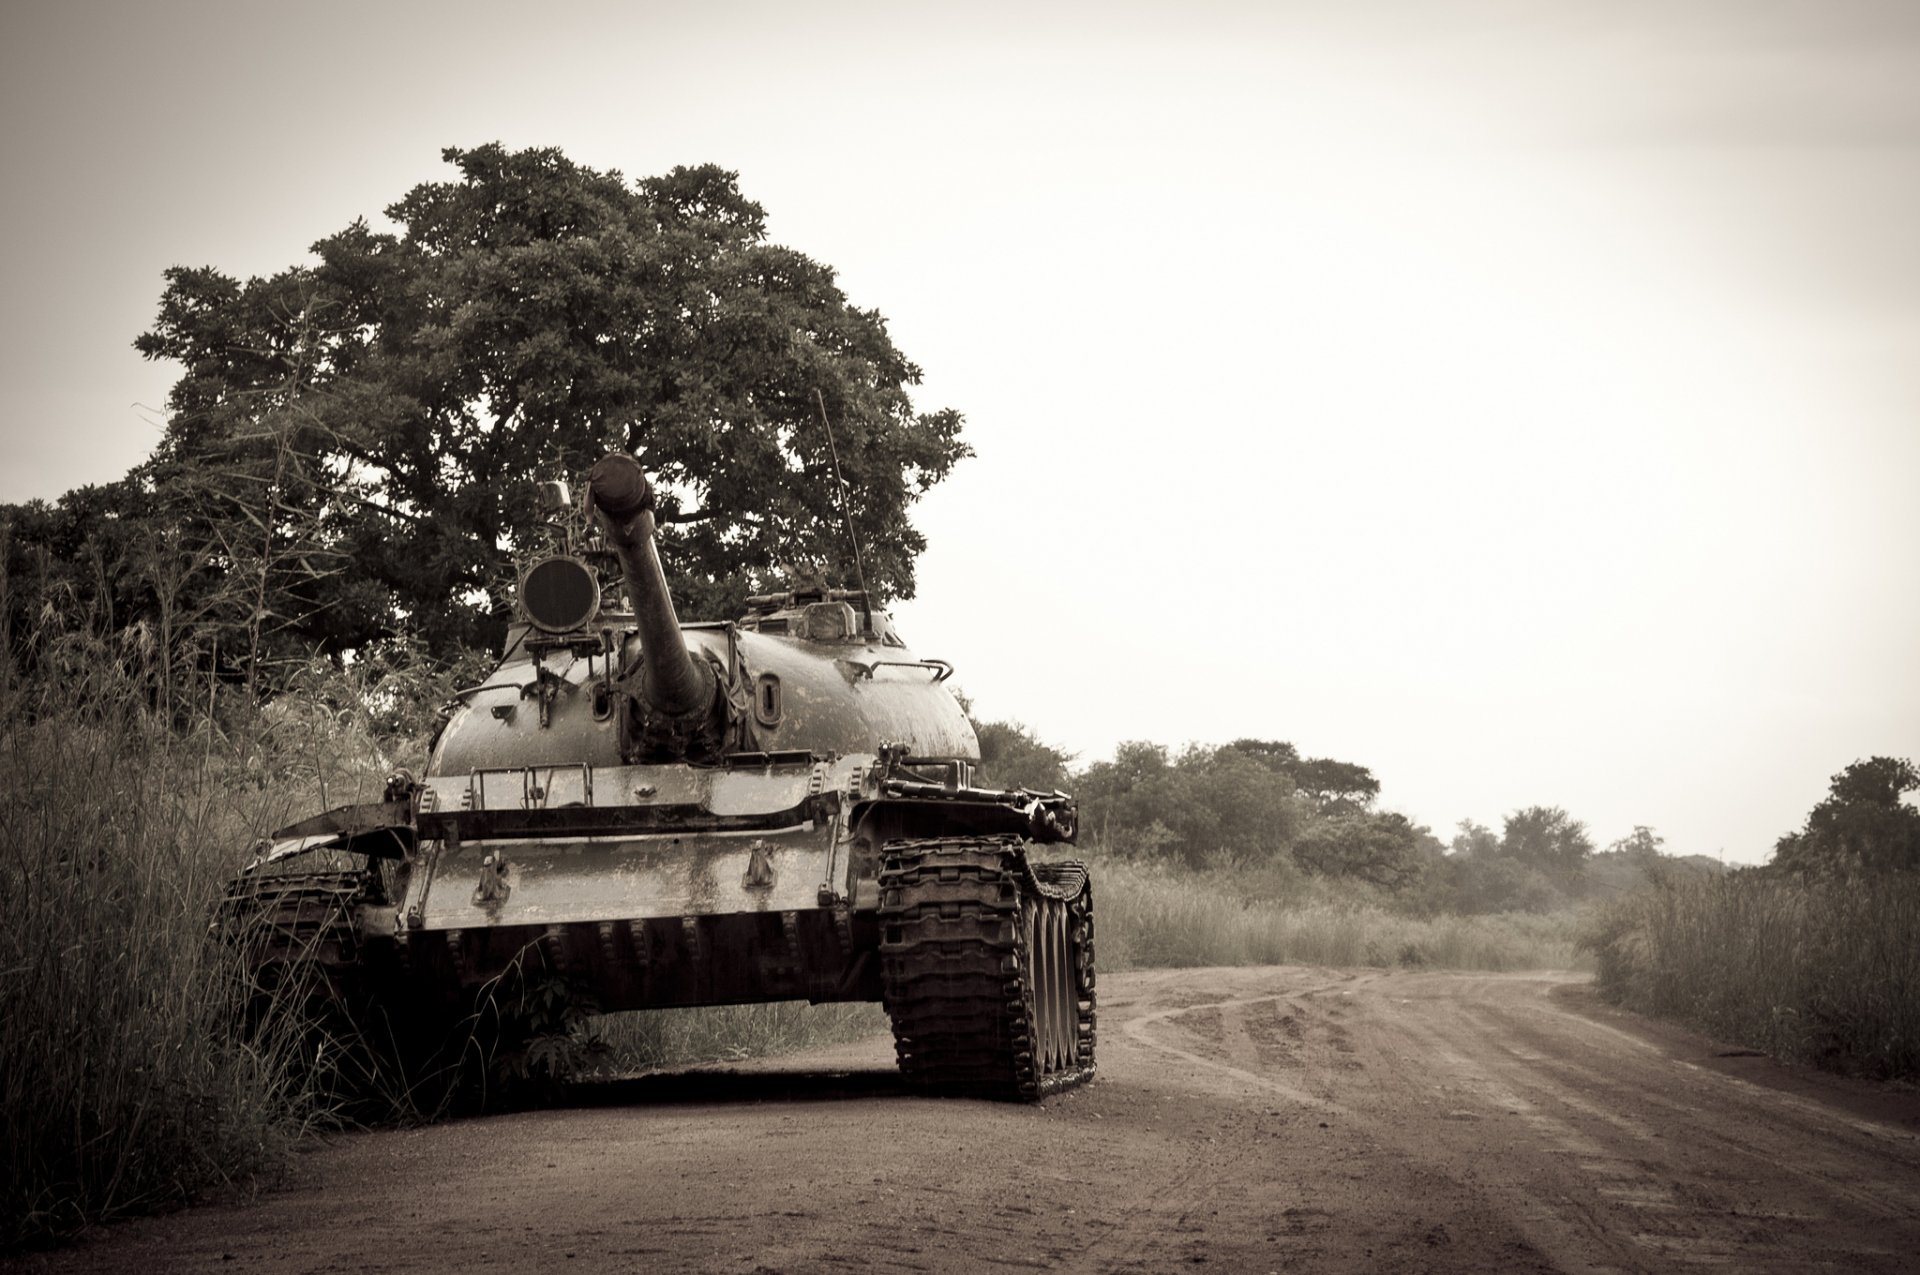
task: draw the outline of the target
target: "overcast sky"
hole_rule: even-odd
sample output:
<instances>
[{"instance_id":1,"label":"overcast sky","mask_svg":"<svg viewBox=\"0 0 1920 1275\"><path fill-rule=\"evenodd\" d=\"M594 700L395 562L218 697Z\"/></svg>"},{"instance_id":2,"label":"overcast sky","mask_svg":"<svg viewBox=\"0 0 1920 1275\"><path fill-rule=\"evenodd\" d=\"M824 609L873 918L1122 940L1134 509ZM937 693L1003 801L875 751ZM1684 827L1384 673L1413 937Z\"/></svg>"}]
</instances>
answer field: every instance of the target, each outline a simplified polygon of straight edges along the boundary
<instances>
[{"instance_id":1,"label":"overcast sky","mask_svg":"<svg viewBox=\"0 0 1920 1275\"><path fill-rule=\"evenodd\" d=\"M0 350L0 500L20 501L118 477L147 453L175 366L143 364L129 343L153 319L165 266L209 264L242 276L295 265L313 241L439 177L442 145L557 145L576 161L637 176L717 161L769 210L772 237L834 266L855 304L879 308L926 378L918 403L961 410L977 455L922 504L921 596L898 614L918 652L953 660L978 708L1093 760L1124 739L1218 742L1250 734L1373 767L1394 807L1438 831L1535 803L1564 805L1604 843L1650 823L1675 850L1759 861L1856 757L1920 753L1920 3L1793 3L1168 3L1053 6L498 4L285 6L8 0L0 34L6 224Z\"/></svg>"}]
</instances>

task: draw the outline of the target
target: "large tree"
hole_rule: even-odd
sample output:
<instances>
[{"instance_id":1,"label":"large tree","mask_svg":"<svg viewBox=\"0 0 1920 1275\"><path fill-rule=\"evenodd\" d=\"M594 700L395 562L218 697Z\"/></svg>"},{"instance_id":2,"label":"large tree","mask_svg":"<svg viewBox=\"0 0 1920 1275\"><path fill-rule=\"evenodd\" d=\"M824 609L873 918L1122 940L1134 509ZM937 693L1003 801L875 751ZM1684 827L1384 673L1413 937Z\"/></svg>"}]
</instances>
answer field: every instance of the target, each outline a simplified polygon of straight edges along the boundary
<instances>
[{"instance_id":1,"label":"large tree","mask_svg":"<svg viewBox=\"0 0 1920 1275\"><path fill-rule=\"evenodd\" d=\"M1802 828L1778 838L1771 867L1812 875L1920 869L1920 811L1903 800L1904 794L1920 789L1920 772L1910 760L1878 756L1851 764L1832 778L1829 795L1814 807Z\"/></svg>"},{"instance_id":2,"label":"large tree","mask_svg":"<svg viewBox=\"0 0 1920 1275\"><path fill-rule=\"evenodd\" d=\"M1583 822L1572 818L1568 812L1558 807L1531 806L1505 816L1500 854L1537 869L1564 885L1575 882L1595 848Z\"/></svg>"},{"instance_id":3,"label":"large tree","mask_svg":"<svg viewBox=\"0 0 1920 1275\"><path fill-rule=\"evenodd\" d=\"M276 606L286 634L324 649L348 649L407 627L442 649L496 639L516 556L530 550L538 479L578 474L608 447L633 450L659 480L662 555L687 615L723 615L789 565L825 565L852 583L826 439L814 413L817 390L831 417L870 585L883 597L912 595L914 559L925 543L907 519L911 503L966 455L957 412L916 413L907 392L921 374L892 344L880 314L850 305L829 267L767 240L764 211L739 191L735 174L707 165L636 181L577 165L554 149L512 151L493 145L444 151L458 178L419 185L386 210L393 232L359 221L313 246L318 261L242 282L211 268L170 269L156 322L135 344L147 357L181 362L162 446L142 476L146 488L213 516L222 502L203 499L208 457L246 480L223 503L276 511L299 534L256 538L271 560L246 565L299 595Z\"/></svg>"},{"instance_id":4,"label":"large tree","mask_svg":"<svg viewBox=\"0 0 1920 1275\"><path fill-rule=\"evenodd\" d=\"M1324 758L1304 758L1290 742L1242 738L1233 741L1225 747L1228 751L1255 759L1264 767L1291 780L1297 790L1312 801L1317 812L1326 815L1353 814L1367 810L1380 792L1380 783L1366 766Z\"/></svg>"}]
</instances>

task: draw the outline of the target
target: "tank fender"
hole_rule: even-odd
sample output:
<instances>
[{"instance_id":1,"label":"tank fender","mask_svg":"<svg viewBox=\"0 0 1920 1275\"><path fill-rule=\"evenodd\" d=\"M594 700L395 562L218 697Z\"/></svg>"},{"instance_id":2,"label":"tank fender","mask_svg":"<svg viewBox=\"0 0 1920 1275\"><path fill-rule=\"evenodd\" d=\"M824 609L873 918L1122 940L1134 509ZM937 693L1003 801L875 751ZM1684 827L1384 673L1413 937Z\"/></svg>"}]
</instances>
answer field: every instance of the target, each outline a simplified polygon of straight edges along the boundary
<instances>
[{"instance_id":1,"label":"tank fender","mask_svg":"<svg viewBox=\"0 0 1920 1275\"><path fill-rule=\"evenodd\" d=\"M419 844L413 799L409 796L394 800L340 806L277 830L245 868L247 872L301 854L324 849L339 849L373 858L410 859Z\"/></svg>"}]
</instances>

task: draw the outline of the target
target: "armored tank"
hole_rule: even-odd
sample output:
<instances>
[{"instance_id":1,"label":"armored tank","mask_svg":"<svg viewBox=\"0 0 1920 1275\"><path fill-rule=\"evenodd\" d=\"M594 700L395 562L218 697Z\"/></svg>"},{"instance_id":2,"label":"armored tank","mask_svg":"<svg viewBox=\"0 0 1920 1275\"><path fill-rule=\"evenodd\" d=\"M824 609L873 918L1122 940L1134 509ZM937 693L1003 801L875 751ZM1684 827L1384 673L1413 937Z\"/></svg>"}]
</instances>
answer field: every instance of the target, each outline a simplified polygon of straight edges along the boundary
<instances>
[{"instance_id":1,"label":"armored tank","mask_svg":"<svg viewBox=\"0 0 1920 1275\"><path fill-rule=\"evenodd\" d=\"M1092 891L1083 864L1036 857L1035 846L1073 840L1076 808L1067 794L980 786L978 738L946 683L950 665L914 656L864 590L830 589L818 578L751 599L735 621L681 623L656 552L652 486L637 460L615 452L595 463L585 485L581 533L525 569L500 663L480 686L459 693L420 777L396 772L380 802L339 807L281 830L229 890L224 911L265 997L292 987L382 1042L370 1066L409 1089L477 1052L470 1029L507 976L537 975L597 1011L799 1000L883 1002L892 1023L899 1066L910 1085L927 1091L1030 1101L1094 1076L1095 1020ZM596 560L619 569L627 607L607 605Z\"/></svg>"}]
</instances>

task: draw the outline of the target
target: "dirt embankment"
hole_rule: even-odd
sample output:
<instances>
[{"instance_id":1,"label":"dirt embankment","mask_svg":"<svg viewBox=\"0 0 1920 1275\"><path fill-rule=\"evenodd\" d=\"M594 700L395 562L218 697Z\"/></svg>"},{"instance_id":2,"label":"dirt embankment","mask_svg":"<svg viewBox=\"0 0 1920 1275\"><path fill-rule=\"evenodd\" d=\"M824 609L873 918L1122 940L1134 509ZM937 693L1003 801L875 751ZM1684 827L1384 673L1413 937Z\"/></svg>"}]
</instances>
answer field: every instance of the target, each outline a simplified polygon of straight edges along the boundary
<instances>
[{"instance_id":1,"label":"dirt embankment","mask_svg":"<svg viewBox=\"0 0 1920 1275\"><path fill-rule=\"evenodd\" d=\"M615 1270L1483 1271L1912 1270L1920 1266L1920 1097L1805 1076L1597 1006L1579 981L1559 976L1358 973L1272 968L1143 972L1102 979L1099 1081L1034 1108L910 1097L899 1089L886 1039L727 1073L698 1073L605 1086L585 1106L337 1138L306 1154L284 1189L106 1230L86 1246L19 1260L20 1269L248 1272Z\"/></svg>"}]
</instances>

